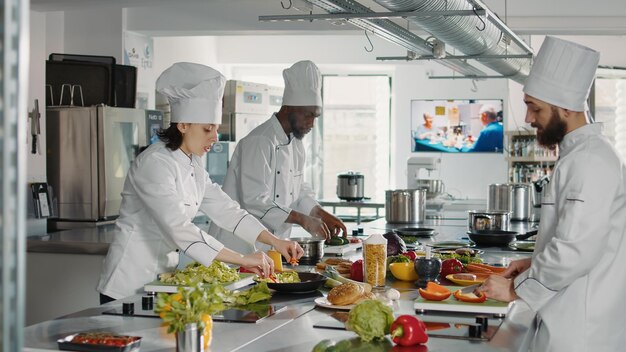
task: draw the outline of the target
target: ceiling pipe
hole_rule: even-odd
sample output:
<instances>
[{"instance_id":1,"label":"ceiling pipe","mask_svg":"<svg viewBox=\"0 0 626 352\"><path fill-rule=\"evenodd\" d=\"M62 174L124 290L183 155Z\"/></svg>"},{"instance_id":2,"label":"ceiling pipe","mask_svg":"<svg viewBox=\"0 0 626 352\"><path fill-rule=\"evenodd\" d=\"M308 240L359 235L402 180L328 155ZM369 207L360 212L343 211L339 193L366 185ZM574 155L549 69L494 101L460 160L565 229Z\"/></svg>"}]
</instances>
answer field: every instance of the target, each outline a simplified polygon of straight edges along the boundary
<instances>
[{"instance_id":1,"label":"ceiling pipe","mask_svg":"<svg viewBox=\"0 0 626 352\"><path fill-rule=\"evenodd\" d=\"M392 21L385 19L364 19L359 18L346 20L351 24L370 32L384 39L401 46L419 55L432 55L433 51L432 44ZM305 0L308 2L329 13L353 13L362 14L373 13L373 11L359 3L352 0ZM485 72L467 63L466 60L455 59L438 61L442 65L447 67L463 75L479 77L486 76Z\"/></svg>"},{"instance_id":2,"label":"ceiling pipe","mask_svg":"<svg viewBox=\"0 0 626 352\"><path fill-rule=\"evenodd\" d=\"M469 16L443 17L438 16L434 17L421 17L409 18L407 19L440 40L467 55L487 56L516 55L528 54L527 51L517 45L511 45L511 39L496 26L487 19L479 16ZM415 11L419 12L472 10L476 8L466 0L373 0L390 11ZM519 83L523 83L529 74L530 60L521 58L493 59L484 58L478 61L483 65ZM475 4L486 8L483 4L474 0L470 0Z\"/></svg>"}]
</instances>

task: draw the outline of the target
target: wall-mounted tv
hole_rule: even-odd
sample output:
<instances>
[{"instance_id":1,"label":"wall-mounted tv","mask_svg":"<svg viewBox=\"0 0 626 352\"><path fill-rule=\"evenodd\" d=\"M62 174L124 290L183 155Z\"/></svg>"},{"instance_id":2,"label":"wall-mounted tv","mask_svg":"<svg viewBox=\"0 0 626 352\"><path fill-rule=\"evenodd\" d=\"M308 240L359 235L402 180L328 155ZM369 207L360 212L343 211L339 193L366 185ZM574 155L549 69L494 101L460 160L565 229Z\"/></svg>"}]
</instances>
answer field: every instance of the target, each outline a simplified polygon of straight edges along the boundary
<instances>
[{"instance_id":1,"label":"wall-mounted tv","mask_svg":"<svg viewBox=\"0 0 626 352\"><path fill-rule=\"evenodd\" d=\"M503 129L503 99L469 99L465 100L457 99L443 99L439 100L411 100L411 128L412 152L472 153L476 152L487 153L502 153L504 140Z\"/></svg>"}]
</instances>

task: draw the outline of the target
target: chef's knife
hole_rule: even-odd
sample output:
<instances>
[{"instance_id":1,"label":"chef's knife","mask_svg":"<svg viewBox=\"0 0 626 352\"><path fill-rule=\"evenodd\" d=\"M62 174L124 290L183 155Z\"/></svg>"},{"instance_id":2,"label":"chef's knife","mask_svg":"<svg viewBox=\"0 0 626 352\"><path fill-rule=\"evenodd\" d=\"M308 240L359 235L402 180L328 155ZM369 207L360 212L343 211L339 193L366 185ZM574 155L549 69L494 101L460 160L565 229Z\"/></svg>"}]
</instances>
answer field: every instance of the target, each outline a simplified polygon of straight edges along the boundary
<instances>
[{"instance_id":1,"label":"chef's knife","mask_svg":"<svg viewBox=\"0 0 626 352\"><path fill-rule=\"evenodd\" d=\"M481 286L481 284L476 284L468 286L467 286L460 290L462 292L460 293L466 294L473 293L477 288Z\"/></svg>"}]
</instances>

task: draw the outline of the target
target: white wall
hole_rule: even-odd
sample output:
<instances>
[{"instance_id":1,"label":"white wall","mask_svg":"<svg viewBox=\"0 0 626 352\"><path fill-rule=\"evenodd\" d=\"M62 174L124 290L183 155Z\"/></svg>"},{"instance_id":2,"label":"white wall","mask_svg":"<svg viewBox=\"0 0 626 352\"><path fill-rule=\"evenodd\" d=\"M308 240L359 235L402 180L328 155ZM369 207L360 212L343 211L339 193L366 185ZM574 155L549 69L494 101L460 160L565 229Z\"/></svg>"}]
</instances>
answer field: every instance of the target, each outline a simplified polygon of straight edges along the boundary
<instances>
[{"instance_id":1,"label":"white wall","mask_svg":"<svg viewBox=\"0 0 626 352\"><path fill-rule=\"evenodd\" d=\"M64 15L64 45L65 53L78 54L111 56L115 57L117 63L122 63L123 45L123 32L125 28L124 13L124 9L114 9L100 8L102 9L90 10L66 11Z\"/></svg>"}]
</instances>

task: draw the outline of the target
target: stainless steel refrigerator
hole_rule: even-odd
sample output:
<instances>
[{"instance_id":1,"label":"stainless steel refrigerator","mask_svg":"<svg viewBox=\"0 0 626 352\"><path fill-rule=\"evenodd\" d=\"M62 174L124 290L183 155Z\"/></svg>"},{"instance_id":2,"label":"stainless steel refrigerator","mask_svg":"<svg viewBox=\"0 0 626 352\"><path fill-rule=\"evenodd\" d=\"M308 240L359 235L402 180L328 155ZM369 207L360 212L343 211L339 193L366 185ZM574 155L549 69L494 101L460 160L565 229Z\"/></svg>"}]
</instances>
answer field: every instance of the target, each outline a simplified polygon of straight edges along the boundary
<instances>
[{"instance_id":1,"label":"stainless steel refrigerator","mask_svg":"<svg viewBox=\"0 0 626 352\"><path fill-rule=\"evenodd\" d=\"M47 177L55 192L55 200L58 211L58 221L75 221L94 222L113 219L118 216L121 200L121 195L126 175L140 148L146 145L146 110L103 106L90 107L48 108L46 116L47 160Z\"/></svg>"}]
</instances>

